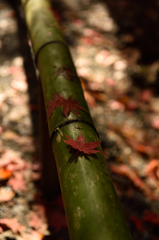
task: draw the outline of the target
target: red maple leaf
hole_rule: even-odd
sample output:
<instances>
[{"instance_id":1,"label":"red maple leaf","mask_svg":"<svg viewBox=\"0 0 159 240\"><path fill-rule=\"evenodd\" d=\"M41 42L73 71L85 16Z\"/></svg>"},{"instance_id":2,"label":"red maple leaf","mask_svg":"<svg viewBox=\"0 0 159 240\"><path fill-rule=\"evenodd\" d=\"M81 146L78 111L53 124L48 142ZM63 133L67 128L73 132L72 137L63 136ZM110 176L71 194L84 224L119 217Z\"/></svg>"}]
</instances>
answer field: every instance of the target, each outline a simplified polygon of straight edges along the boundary
<instances>
[{"instance_id":1,"label":"red maple leaf","mask_svg":"<svg viewBox=\"0 0 159 240\"><path fill-rule=\"evenodd\" d=\"M77 77L75 73L73 72L68 68L64 66L60 67L54 66L52 67L55 68L55 71L52 73L55 74L55 78L59 77L57 76L62 76L66 78L67 80L72 81Z\"/></svg>"},{"instance_id":2,"label":"red maple leaf","mask_svg":"<svg viewBox=\"0 0 159 240\"><path fill-rule=\"evenodd\" d=\"M65 100L63 97L59 96L58 90L57 93L53 93L53 99L50 100L47 105L48 110L47 111L48 118L50 118L51 115L55 109L56 108L57 108L63 105L63 101Z\"/></svg>"},{"instance_id":3,"label":"red maple leaf","mask_svg":"<svg viewBox=\"0 0 159 240\"><path fill-rule=\"evenodd\" d=\"M65 142L69 145L75 149L77 149L77 151L75 155L73 157L68 164L69 166L70 164L78 153L80 152L84 154L90 155L92 154L96 154L98 152L105 154L107 154L99 150L94 149L100 144L100 141L88 142L87 144L86 141L81 132L79 136L78 136L76 141L71 138L65 134L65 135L67 138L67 140L62 140Z\"/></svg>"},{"instance_id":4,"label":"red maple leaf","mask_svg":"<svg viewBox=\"0 0 159 240\"><path fill-rule=\"evenodd\" d=\"M57 93L53 93L53 99L48 102L47 107L48 109L47 114L49 119L51 115L55 109L61 106L63 106L63 112L66 118L68 118L69 112L72 111L72 112L80 117L81 117L78 110L79 110L79 109L87 112L87 110L86 110L81 106L79 104L77 100L72 99L72 95L71 95L66 99L60 96L59 95L58 90Z\"/></svg>"},{"instance_id":5,"label":"red maple leaf","mask_svg":"<svg viewBox=\"0 0 159 240\"><path fill-rule=\"evenodd\" d=\"M72 97L72 95L68 97L68 99L63 102L63 112L66 118L68 118L68 115L71 110L72 112L80 117L81 117L79 113L78 109L85 111L88 111L86 110L82 107L80 106L77 100L73 100Z\"/></svg>"}]
</instances>

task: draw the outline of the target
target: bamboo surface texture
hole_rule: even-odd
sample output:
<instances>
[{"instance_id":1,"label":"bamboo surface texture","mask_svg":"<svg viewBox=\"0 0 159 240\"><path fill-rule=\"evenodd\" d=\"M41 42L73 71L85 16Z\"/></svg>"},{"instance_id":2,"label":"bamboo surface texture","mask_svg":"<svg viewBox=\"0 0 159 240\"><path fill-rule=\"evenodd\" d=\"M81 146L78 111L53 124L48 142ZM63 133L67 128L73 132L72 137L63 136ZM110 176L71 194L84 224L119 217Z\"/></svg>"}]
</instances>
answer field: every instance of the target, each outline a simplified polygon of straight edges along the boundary
<instances>
[{"instance_id":1,"label":"bamboo surface texture","mask_svg":"<svg viewBox=\"0 0 159 240\"><path fill-rule=\"evenodd\" d=\"M98 136L92 121L87 104L84 98L83 91L72 60L69 50L65 41L58 23L52 12L50 3L46 0L22 0L25 13L26 21L31 40L37 68L39 69L42 85L45 103L45 107L58 90L59 95L66 99L71 95L73 99L78 101L79 105L87 111L78 110L81 117L70 111L67 119L64 114L61 106L55 109L47 122L53 151L55 157L60 185L67 219L70 237L71 240L128 240L132 239L122 212L118 198L116 193L105 162L105 156L101 153L97 153L90 156L84 155L83 156L77 155L73 162L68 167L68 163L75 152L63 141L67 139L65 135L66 134L75 141L81 132L87 142L99 141ZM65 76L66 71L69 78ZM102 150L100 146L96 149Z\"/></svg>"}]
</instances>

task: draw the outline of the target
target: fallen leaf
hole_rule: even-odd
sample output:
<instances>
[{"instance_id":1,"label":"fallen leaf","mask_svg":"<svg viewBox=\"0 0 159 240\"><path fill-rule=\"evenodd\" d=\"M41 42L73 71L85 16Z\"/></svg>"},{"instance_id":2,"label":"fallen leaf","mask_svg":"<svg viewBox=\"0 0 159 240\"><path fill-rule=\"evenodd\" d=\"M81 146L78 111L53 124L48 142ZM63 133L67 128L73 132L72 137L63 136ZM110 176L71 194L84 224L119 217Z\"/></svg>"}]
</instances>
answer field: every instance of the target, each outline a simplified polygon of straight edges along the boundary
<instances>
[{"instance_id":1,"label":"fallen leaf","mask_svg":"<svg viewBox=\"0 0 159 240\"><path fill-rule=\"evenodd\" d=\"M155 196L151 190L142 179L138 176L136 172L135 172L129 167L123 164L116 165L112 164L109 164L109 167L111 171L117 174L119 174L127 177L133 182L135 186L144 191L147 196L150 200L158 199L158 196Z\"/></svg>"},{"instance_id":2,"label":"fallen leaf","mask_svg":"<svg viewBox=\"0 0 159 240\"><path fill-rule=\"evenodd\" d=\"M7 187L1 187L0 190L0 202L4 202L9 201L15 196L15 194L11 188Z\"/></svg>"},{"instance_id":3,"label":"fallen leaf","mask_svg":"<svg viewBox=\"0 0 159 240\"><path fill-rule=\"evenodd\" d=\"M46 210L46 214L48 222L49 228L54 228L54 232L55 230L56 232L62 230L62 228L67 228L67 222L66 220L62 197L61 194L57 196L55 200L51 201L47 201L45 202Z\"/></svg>"},{"instance_id":4,"label":"fallen leaf","mask_svg":"<svg viewBox=\"0 0 159 240\"><path fill-rule=\"evenodd\" d=\"M21 170L27 167L27 163L25 161L20 158L19 154L13 151L9 150L7 150L2 156L0 159L0 168L4 167L8 170L10 171Z\"/></svg>"},{"instance_id":5,"label":"fallen leaf","mask_svg":"<svg viewBox=\"0 0 159 240\"><path fill-rule=\"evenodd\" d=\"M35 151L35 148L33 142L33 138L29 136L20 136L16 133L15 132L10 130L6 130L3 134L2 139L8 141L13 141L19 144L21 148L22 147L26 152L26 150L29 151L33 151L31 152Z\"/></svg>"},{"instance_id":6,"label":"fallen leaf","mask_svg":"<svg viewBox=\"0 0 159 240\"><path fill-rule=\"evenodd\" d=\"M33 181L38 181L41 177L41 173L39 172L32 172L31 179Z\"/></svg>"},{"instance_id":7,"label":"fallen leaf","mask_svg":"<svg viewBox=\"0 0 159 240\"><path fill-rule=\"evenodd\" d=\"M61 106L63 106L63 112L66 118L68 118L68 115L71 110L72 112L80 117L79 111L78 111L79 109L87 112L88 111L84 109L84 108L80 106L77 100L73 100L72 97L72 95L69 96L68 99L64 99L63 97L59 96L59 95L58 91L57 93L53 93L53 99L49 101L49 103L47 105L48 110L47 113L49 119L51 115L55 109Z\"/></svg>"},{"instance_id":8,"label":"fallen leaf","mask_svg":"<svg viewBox=\"0 0 159 240\"><path fill-rule=\"evenodd\" d=\"M8 170L4 167L2 168L0 168L0 180L5 180L11 177L12 173L12 172Z\"/></svg>"},{"instance_id":9,"label":"fallen leaf","mask_svg":"<svg viewBox=\"0 0 159 240\"><path fill-rule=\"evenodd\" d=\"M31 227L35 229L36 230L40 230L41 227L43 227L45 221L46 220L42 218L38 215L39 214L35 212L31 212L29 217L30 219L29 223Z\"/></svg>"},{"instance_id":10,"label":"fallen leaf","mask_svg":"<svg viewBox=\"0 0 159 240\"><path fill-rule=\"evenodd\" d=\"M15 174L14 172L14 177L10 178L7 184L12 187L14 191L16 191L20 190L25 191L26 189L26 183L22 174L23 173L17 173Z\"/></svg>"},{"instance_id":11,"label":"fallen leaf","mask_svg":"<svg viewBox=\"0 0 159 240\"><path fill-rule=\"evenodd\" d=\"M145 230L142 220L138 218L140 217L134 215L130 217L129 220L134 223L134 224L136 228L139 232L143 233Z\"/></svg>"},{"instance_id":12,"label":"fallen leaf","mask_svg":"<svg viewBox=\"0 0 159 240\"><path fill-rule=\"evenodd\" d=\"M62 140L73 148L78 150L71 160L68 164L69 166L70 164L78 153L81 152L88 155L95 154L98 152L105 154L107 154L99 150L94 149L100 144L100 141L88 142L87 144L86 141L81 132L76 141L65 134L65 135L67 139L68 140Z\"/></svg>"},{"instance_id":13,"label":"fallen leaf","mask_svg":"<svg viewBox=\"0 0 159 240\"><path fill-rule=\"evenodd\" d=\"M119 97L119 101L123 104L124 104L126 109L129 110L133 111L134 110L138 109L139 108L139 104L137 100L135 99L130 98L127 94L123 94Z\"/></svg>"},{"instance_id":14,"label":"fallen leaf","mask_svg":"<svg viewBox=\"0 0 159 240\"><path fill-rule=\"evenodd\" d=\"M88 104L92 107L98 106L97 105L97 104L93 95L92 97L92 94L91 94L87 91L84 90L84 96Z\"/></svg>"},{"instance_id":15,"label":"fallen leaf","mask_svg":"<svg viewBox=\"0 0 159 240\"><path fill-rule=\"evenodd\" d=\"M97 101L105 102L107 99L107 98L104 92L99 90L101 84L93 82L88 84L88 81L85 79L81 77L80 76L81 85L84 92L84 95L86 100L89 104L91 107L95 107L97 105L96 102Z\"/></svg>"},{"instance_id":16,"label":"fallen leaf","mask_svg":"<svg viewBox=\"0 0 159 240\"><path fill-rule=\"evenodd\" d=\"M92 38L83 36L82 38L81 36L81 40L82 44L86 45L91 46L95 43L94 42Z\"/></svg>"},{"instance_id":17,"label":"fallen leaf","mask_svg":"<svg viewBox=\"0 0 159 240\"><path fill-rule=\"evenodd\" d=\"M146 222L148 222L155 225L159 226L159 216L157 214L153 213L148 210L145 210L144 213L143 220Z\"/></svg>"},{"instance_id":18,"label":"fallen leaf","mask_svg":"<svg viewBox=\"0 0 159 240\"><path fill-rule=\"evenodd\" d=\"M156 129L159 129L159 116L156 117L151 120L151 126Z\"/></svg>"},{"instance_id":19,"label":"fallen leaf","mask_svg":"<svg viewBox=\"0 0 159 240\"><path fill-rule=\"evenodd\" d=\"M126 61L121 60L117 60L119 61L115 62L114 67L115 70L120 71L124 71L127 67Z\"/></svg>"},{"instance_id":20,"label":"fallen leaf","mask_svg":"<svg viewBox=\"0 0 159 240\"><path fill-rule=\"evenodd\" d=\"M31 164L31 169L34 171L40 171L41 170L41 166L40 162L35 162Z\"/></svg>"},{"instance_id":21,"label":"fallen leaf","mask_svg":"<svg viewBox=\"0 0 159 240\"><path fill-rule=\"evenodd\" d=\"M134 110L138 109L139 107L139 102L132 99L131 99L127 102L126 107L126 109L129 110L133 111Z\"/></svg>"},{"instance_id":22,"label":"fallen leaf","mask_svg":"<svg viewBox=\"0 0 159 240\"><path fill-rule=\"evenodd\" d=\"M110 52L106 50L101 50L97 55L96 54L95 61L100 64L104 64L102 63L105 62L110 55Z\"/></svg>"},{"instance_id":23,"label":"fallen leaf","mask_svg":"<svg viewBox=\"0 0 159 240\"><path fill-rule=\"evenodd\" d=\"M110 87L114 87L116 84L115 80L112 78L106 78L105 82L107 86L108 85Z\"/></svg>"},{"instance_id":24,"label":"fallen leaf","mask_svg":"<svg viewBox=\"0 0 159 240\"><path fill-rule=\"evenodd\" d=\"M26 80L26 75L25 77L24 70L20 67L16 66L12 66L11 68L10 66L10 73L12 74L13 78L13 80L11 84L11 87L17 90L22 92L26 92L28 87Z\"/></svg>"},{"instance_id":25,"label":"fallen leaf","mask_svg":"<svg viewBox=\"0 0 159 240\"><path fill-rule=\"evenodd\" d=\"M4 130L4 129L1 125L0 127L0 134L2 134Z\"/></svg>"},{"instance_id":26,"label":"fallen leaf","mask_svg":"<svg viewBox=\"0 0 159 240\"><path fill-rule=\"evenodd\" d=\"M134 138L136 136L136 132L137 130L127 125L121 125L123 126L119 127L119 131L122 135L123 136L127 138Z\"/></svg>"},{"instance_id":27,"label":"fallen leaf","mask_svg":"<svg viewBox=\"0 0 159 240\"><path fill-rule=\"evenodd\" d=\"M0 225L3 227L4 224L6 226L13 231L15 233L24 231L25 227L18 223L17 219L15 218L10 219L8 218L3 218L5 219L0 219Z\"/></svg>"},{"instance_id":28,"label":"fallen leaf","mask_svg":"<svg viewBox=\"0 0 159 240\"><path fill-rule=\"evenodd\" d=\"M146 166L145 171L145 175L151 177L152 177L158 181L159 179L159 161L158 159L155 159L151 160L149 164Z\"/></svg>"},{"instance_id":29,"label":"fallen leaf","mask_svg":"<svg viewBox=\"0 0 159 240\"><path fill-rule=\"evenodd\" d=\"M140 96L140 101L145 102L149 102L152 97L152 91L148 89L144 89L146 90L141 91Z\"/></svg>"},{"instance_id":30,"label":"fallen leaf","mask_svg":"<svg viewBox=\"0 0 159 240\"><path fill-rule=\"evenodd\" d=\"M29 222L31 227L38 231L38 232L45 233L47 229L47 222L46 215L46 211L45 207L41 204L37 205L34 205L32 210L29 216L30 220Z\"/></svg>"},{"instance_id":31,"label":"fallen leaf","mask_svg":"<svg viewBox=\"0 0 159 240\"><path fill-rule=\"evenodd\" d=\"M135 150L141 153L147 154L148 155L154 153L152 152L156 150L155 149L154 147L142 144L139 144L136 140L132 139L127 139L128 144Z\"/></svg>"},{"instance_id":32,"label":"fallen leaf","mask_svg":"<svg viewBox=\"0 0 159 240\"><path fill-rule=\"evenodd\" d=\"M108 103L109 107L113 110L118 110L122 112L123 112L125 108L124 104L118 101L114 100L109 100Z\"/></svg>"}]
</instances>

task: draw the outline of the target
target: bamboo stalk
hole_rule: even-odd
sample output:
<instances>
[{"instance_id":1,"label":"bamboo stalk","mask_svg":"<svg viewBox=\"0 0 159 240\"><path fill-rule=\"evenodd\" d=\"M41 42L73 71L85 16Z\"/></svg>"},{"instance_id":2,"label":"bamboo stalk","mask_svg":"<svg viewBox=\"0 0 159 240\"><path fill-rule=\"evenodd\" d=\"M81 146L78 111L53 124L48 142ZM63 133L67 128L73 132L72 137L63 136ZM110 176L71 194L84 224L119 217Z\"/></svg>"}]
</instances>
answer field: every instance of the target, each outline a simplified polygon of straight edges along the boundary
<instances>
[{"instance_id":1,"label":"bamboo stalk","mask_svg":"<svg viewBox=\"0 0 159 240\"><path fill-rule=\"evenodd\" d=\"M66 99L71 95L79 102L80 106L88 111L79 110L81 117L80 117L70 111L67 120L62 111L62 107L56 108L48 121L49 131L57 167L60 185L65 208L66 216L71 240L79 240L83 239L88 240L128 240L132 239L122 212L118 198L116 193L106 165L104 156L101 152L90 156L85 155L81 157L77 155L74 161L68 166L69 161L71 160L73 155L71 150L64 140L66 140L65 133L75 141L81 132L87 142L99 141L97 133L94 126L86 103L84 97L79 78L78 77L67 45L63 37L59 26L55 18L50 10L51 8L49 1L45 0L22 0L25 12L26 20L33 48L36 63L40 73L44 97L46 106L52 98L53 93L58 91L60 96ZM66 77L66 72L69 77Z\"/></svg>"}]
</instances>

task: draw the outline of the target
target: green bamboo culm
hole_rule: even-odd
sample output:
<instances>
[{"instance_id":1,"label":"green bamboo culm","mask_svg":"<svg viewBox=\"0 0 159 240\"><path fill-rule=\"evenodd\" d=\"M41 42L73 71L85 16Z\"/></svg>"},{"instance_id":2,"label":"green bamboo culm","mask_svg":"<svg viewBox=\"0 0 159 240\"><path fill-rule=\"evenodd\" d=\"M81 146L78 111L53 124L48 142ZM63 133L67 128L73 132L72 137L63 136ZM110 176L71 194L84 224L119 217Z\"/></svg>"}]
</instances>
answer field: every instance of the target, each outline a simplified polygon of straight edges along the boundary
<instances>
[{"instance_id":1,"label":"green bamboo culm","mask_svg":"<svg viewBox=\"0 0 159 240\"><path fill-rule=\"evenodd\" d=\"M80 117L70 111L67 119L63 113L62 106L55 109L48 121L49 134L51 139L52 147L56 162L62 195L63 199L70 237L71 240L132 240L131 236L121 209L120 204L106 165L104 156L101 152L90 156L85 155L83 156L77 155L73 162L68 167L68 163L73 156L74 152L64 141L66 138L65 133L75 141L81 132L87 142L99 141L97 133L95 129L86 103L84 97L79 78L78 78L69 50L61 32L59 25L51 10L50 2L46 0L22 0L22 3L31 40L36 64L39 70L41 79L46 109L48 102L53 98L53 93L57 93L66 99L72 94L72 99L77 100L80 106L87 110L85 111L79 109ZM101 150L100 145L97 150Z\"/></svg>"}]
</instances>

